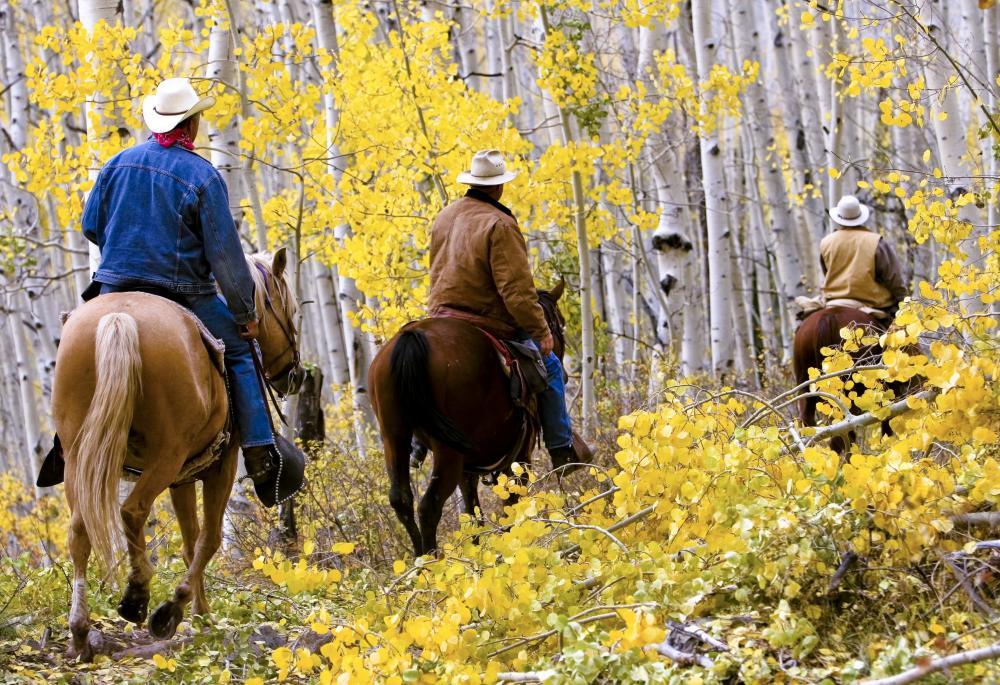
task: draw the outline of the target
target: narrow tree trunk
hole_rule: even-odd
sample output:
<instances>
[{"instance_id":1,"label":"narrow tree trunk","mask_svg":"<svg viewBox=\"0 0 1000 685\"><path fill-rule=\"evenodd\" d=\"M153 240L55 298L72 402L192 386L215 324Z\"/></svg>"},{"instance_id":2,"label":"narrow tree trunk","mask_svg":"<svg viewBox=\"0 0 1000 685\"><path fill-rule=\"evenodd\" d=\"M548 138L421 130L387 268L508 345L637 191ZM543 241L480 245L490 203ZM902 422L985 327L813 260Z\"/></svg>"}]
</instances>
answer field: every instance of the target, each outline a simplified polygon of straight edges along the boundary
<instances>
[{"instance_id":1,"label":"narrow tree trunk","mask_svg":"<svg viewBox=\"0 0 1000 685\"><path fill-rule=\"evenodd\" d=\"M245 173L239 148L239 113L237 110L221 130L210 124L208 133L211 161L223 177L229 193L230 209L237 226L241 225L243 212L241 205L245 195L243 184ZM238 62L236 55L239 15L231 16L227 10L213 14L213 24L210 32L208 64L206 68L206 77L221 84L225 93L236 91ZM238 3L233 3L233 10L238 13Z\"/></svg>"},{"instance_id":2,"label":"narrow tree trunk","mask_svg":"<svg viewBox=\"0 0 1000 685\"><path fill-rule=\"evenodd\" d=\"M699 138L708 231L710 336L713 375L724 378L732 371L734 359L732 320L732 301L733 281L731 271L730 247L726 217L729 207L726 191L721 146L716 132L712 134L702 134ZM712 33L713 22L713 0L692 0L692 13L696 59L699 78L706 81L715 62L719 39ZM702 106L707 115L708 104L703 101Z\"/></svg>"}]
</instances>

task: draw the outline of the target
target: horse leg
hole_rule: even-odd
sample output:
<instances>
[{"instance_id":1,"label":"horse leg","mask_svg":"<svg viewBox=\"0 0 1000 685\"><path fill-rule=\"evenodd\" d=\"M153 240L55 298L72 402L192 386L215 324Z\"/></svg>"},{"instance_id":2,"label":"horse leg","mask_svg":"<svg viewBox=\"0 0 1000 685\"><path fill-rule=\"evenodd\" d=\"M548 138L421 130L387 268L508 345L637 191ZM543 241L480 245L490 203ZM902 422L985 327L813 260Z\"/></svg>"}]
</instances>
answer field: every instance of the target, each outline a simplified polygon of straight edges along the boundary
<instances>
[{"instance_id":1,"label":"horse leg","mask_svg":"<svg viewBox=\"0 0 1000 685\"><path fill-rule=\"evenodd\" d=\"M68 651L70 657L75 657L82 661L91 661L93 656L88 639L90 627L86 574L91 548L91 544L81 515L74 509L70 524L68 545L74 568L74 575L69 625L71 631L72 641Z\"/></svg>"},{"instance_id":2,"label":"horse leg","mask_svg":"<svg viewBox=\"0 0 1000 685\"><path fill-rule=\"evenodd\" d=\"M419 528L414 516L414 500L411 485L409 465L411 435L403 430L391 432L383 430L383 441L385 448L385 461L390 482L389 501L397 516L406 530L412 542L415 556L420 556L429 551L424 548Z\"/></svg>"},{"instance_id":3,"label":"horse leg","mask_svg":"<svg viewBox=\"0 0 1000 685\"><path fill-rule=\"evenodd\" d=\"M478 476L473 473L464 473L459 485L461 491L464 508L464 512L474 519L477 517L477 509L481 509L478 494Z\"/></svg>"},{"instance_id":4,"label":"horse leg","mask_svg":"<svg viewBox=\"0 0 1000 685\"><path fill-rule=\"evenodd\" d=\"M471 473L464 473L460 481L459 485L461 492L464 512L474 521L479 522L480 520L479 516L482 512L478 496L478 478L477 474ZM474 535L472 539L474 545L478 545L480 540L480 535Z\"/></svg>"},{"instance_id":5,"label":"horse leg","mask_svg":"<svg viewBox=\"0 0 1000 685\"><path fill-rule=\"evenodd\" d=\"M130 565L127 587L118 606L118 614L129 621L140 624L144 621L147 615L150 596L149 586L154 570L148 557L145 535L146 524L155 499L166 490L177 476L183 459L176 456L185 454L184 447L170 444L148 452L145 456L145 463L149 464L120 508Z\"/></svg>"},{"instance_id":6,"label":"horse leg","mask_svg":"<svg viewBox=\"0 0 1000 685\"><path fill-rule=\"evenodd\" d=\"M184 608L195 598L194 613L207 615L208 607L203 594L204 571L208 563L220 547L222 539L222 523L236 473L237 446L234 442L229 448L218 468L203 479L203 523L196 542L191 563L184 578L176 588L172 598L163 602L152 614L149 621L149 633L160 639L168 639L174 635L183 617Z\"/></svg>"},{"instance_id":7,"label":"horse leg","mask_svg":"<svg viewBox=\"0 0 1000 685\"><path fill-rule=\"evenodd\" d=\"M462 479L463 473L463 459L460 454L450 449L442 447L434 450L434 466L428 486L420 502L418 511L424 554L437 550L436 533L444 503Z\"/></svg>"},{"instance_id":8,"label":"horse leg","mask_svg":"<svg viewBox=\"0 0 1000 685\"><path fill-rule=\"evenodd\" d=\"M183 543L183 557L188 569L192 565L197 541L200 534L198 519L195 482L191 482L171 489L170 493L177 521L181 531ZM203 587L199 585L192 588L194 595L194 613L203 613L198 609L207 610Z\"/></svg>"}]
</instances>

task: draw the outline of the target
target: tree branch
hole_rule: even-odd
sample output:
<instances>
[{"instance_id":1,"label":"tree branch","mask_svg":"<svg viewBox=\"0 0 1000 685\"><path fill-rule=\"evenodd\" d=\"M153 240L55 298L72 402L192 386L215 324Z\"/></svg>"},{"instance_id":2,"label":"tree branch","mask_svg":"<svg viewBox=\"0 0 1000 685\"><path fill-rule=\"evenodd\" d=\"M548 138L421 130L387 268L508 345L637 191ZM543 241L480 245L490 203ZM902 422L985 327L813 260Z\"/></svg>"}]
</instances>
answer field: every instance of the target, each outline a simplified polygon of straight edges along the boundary
<instances>
[{"instance_id":1,"label":"tree branch","mask_svg":"<svg viewBox=\"0 0 1000 685\"><path fill-rule=\"evenodd\" d=\"M962 652L938 659L931 660L926 663L894 676L864 681L862 685L905 685L916 681L930 674L967 664L1000 657L1000 642L983 648Z\"/></svg>"},{"instance_id":2,"label":"tree branch","mask_svg":"<svg viewBox=\"0 0 1000 685\"><path fill-rule=\"evenodd\" d=\"M818 429L811 437L813 443L829 438L846 434L854 430L878 423L897 416L910 410L908 402L910 399L931 400L939 394L940 390L936 388L932 388L895 402L888 407L888 414L882 417L876 416L871 412L851 417L835 424Z\"/></svg>"}]
</instances>

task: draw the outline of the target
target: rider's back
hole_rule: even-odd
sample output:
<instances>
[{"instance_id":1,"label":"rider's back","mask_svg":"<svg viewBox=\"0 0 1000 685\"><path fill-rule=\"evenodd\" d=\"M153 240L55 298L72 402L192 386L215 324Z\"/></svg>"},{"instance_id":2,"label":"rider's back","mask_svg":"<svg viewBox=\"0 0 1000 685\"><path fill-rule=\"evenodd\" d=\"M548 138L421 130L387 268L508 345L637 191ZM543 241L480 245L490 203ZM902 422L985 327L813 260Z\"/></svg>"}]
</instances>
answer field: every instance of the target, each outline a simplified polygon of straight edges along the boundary
<instances>
[{"instance_id":1,"label":"rider's back","mask_svg":"<svg viewBox=\"0 0 1000 685\"><path fill-rule=\"evenodd\" d=\"M104 166L92 191L93 199L88 202L83 219L84 234L101 248L103 262L95 275L96 280L115 285L142 283L168 288L179 293L206 294L215 292L212 270L206 255L206 240L212 242L214 236L205 234L217 229L231 230L231 226L204 225L213 214L204 212L202 199L207 196L228 197L222 177L207 160L179 146L164 147L152 140L121 151ZM221 206L228 211L228 199Z\"/></svg>"},{"instance_id":2,"label":"rider's back","mask_svg":"<svg viewBox=\"0 0 1000 685\"><path fill-rule=\"evenodd\" d=\"M823 238L820 247L821 258L826 269L826 277L823 287L823 293L827 301L838 299L856 300L874 308L882 309L894 306L896 301L886 286L878 282L876 271L876 252L881 238L878 234L862 228L841 228Z\"/></svg>"},{"instance_id":3,"label":"rider's back","mask_svg":"<svg viewBox=\"0 0 1000 685\"><path fill-rule=\"evenodd\" d=\"M466 196L445 208L434 221L431 233L430 257L431 269L430 310L435 313L445 310L455 310L481 318L484 325L500 332L522 329L538 339L547 335L548 328L538 301L528 261L526 244L515 219L488 203Z\"/></svg>"}]
</instances>

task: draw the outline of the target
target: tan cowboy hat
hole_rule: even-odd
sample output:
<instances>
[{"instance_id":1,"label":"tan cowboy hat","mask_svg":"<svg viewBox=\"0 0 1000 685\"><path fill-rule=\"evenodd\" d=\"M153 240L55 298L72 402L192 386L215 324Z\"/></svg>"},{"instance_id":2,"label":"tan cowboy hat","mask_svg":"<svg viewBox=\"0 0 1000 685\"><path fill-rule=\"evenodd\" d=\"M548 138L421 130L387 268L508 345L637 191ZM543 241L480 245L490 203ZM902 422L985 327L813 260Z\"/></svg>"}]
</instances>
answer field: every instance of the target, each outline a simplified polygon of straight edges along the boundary
<instances>
[{"instance_id":1,"label":"tan cowboy hat","mask_svg":"<svg viewBox=\"0 0 1000 685\"><path fill-rule=\"evenodd\" d=\"M512 180L517 176L517 172L506 170L504 158L500 151L494 149L481 151L475 154L472 160L469 172L460 173L457 178L458 183L480 186L490 186L504 184Z\"/></svg>"},{"instance_id":2,"label":"tan cowboy hat","mask_svg":"<svg viewBox=\"0 0 1000 685\"><path fill-rule=\"evenodd\" d=\"M150 130L155 133L166 133L174 128L185 119L209 108L215 104L215 98L211 96L203 97L199 96L188 78L171 78L160 83L155 93L145 98L143 104L143 117Z\"/></svg>"},{"instance_id":3,"label":"tan cowboy hat","mask_svg":"<svg viewBox=\"0 0 1000 685\"><path fill-rule=\"evenodd\" d=\"M863 224L868 220L870 212L869 207L863 204L853 195L845 195L839 201L836 206L829 210L830 215L834 222L842 226L848 227L859 226Z\"/></svg>"}]
</instances>

